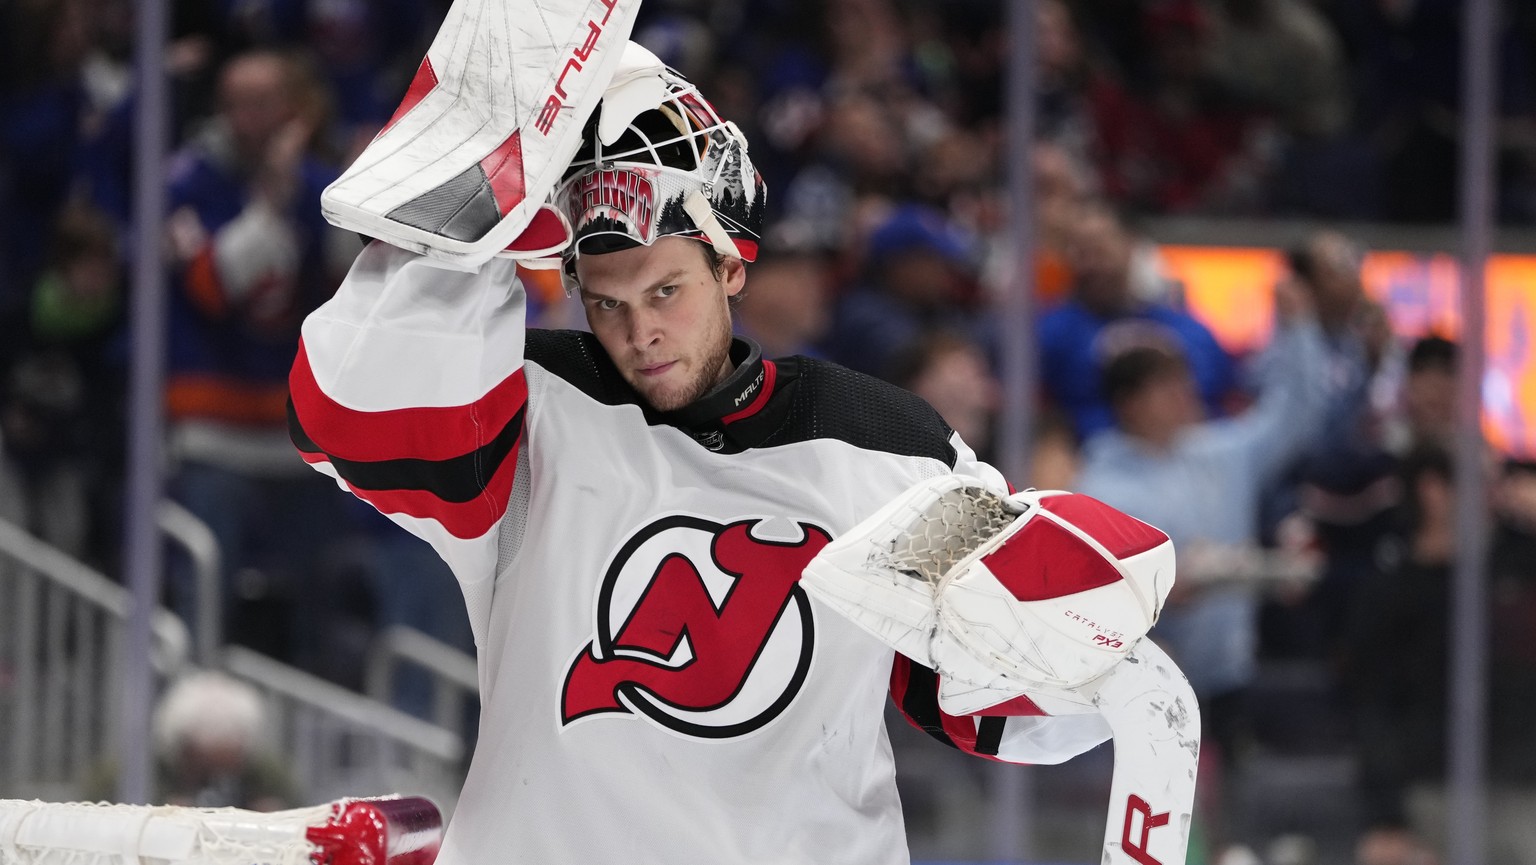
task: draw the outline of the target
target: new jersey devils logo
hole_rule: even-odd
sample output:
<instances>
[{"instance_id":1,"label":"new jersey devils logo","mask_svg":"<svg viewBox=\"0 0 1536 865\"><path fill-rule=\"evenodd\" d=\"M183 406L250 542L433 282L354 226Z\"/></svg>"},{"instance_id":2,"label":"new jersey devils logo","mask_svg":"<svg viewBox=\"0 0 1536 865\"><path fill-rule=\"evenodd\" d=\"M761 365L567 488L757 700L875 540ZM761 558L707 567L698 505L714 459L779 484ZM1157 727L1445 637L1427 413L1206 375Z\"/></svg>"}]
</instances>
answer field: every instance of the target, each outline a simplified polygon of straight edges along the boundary
<instances>
[{"instance_id":1,"label":"new jersey devils logo","mask_svg":"<svg viewBox=\"0 0 1536 865\"><path fill-rule=\"evenodd\" d=\"M618 552L605 574L598 601L596 638L584 648L566 674L562 703L562 724L595 714L638 712L653 722L686 735L707 738L739 736L758 729L778 716L793 700L806 678L812 655L814 632L809 601L797 583L806 564L831 538L825 530L800 522L798 541L765 540L753 534L762 521L746 520L727 525L692 516L669 516L640 529Z\"/></svg>"}]
</instances>

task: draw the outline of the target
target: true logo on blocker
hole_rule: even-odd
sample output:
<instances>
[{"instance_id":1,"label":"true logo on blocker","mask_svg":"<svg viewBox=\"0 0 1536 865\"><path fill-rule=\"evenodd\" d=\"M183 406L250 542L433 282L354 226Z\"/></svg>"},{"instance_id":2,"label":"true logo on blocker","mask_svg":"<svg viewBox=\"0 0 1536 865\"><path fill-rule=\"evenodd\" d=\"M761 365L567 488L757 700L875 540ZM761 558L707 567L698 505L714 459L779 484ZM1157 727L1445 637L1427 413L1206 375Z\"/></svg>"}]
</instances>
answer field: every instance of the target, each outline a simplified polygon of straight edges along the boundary
<instances>
[{"instance_id":1,"label":"true logo on blocker","mask_svg":"<svg viewBox=\"0 0 1536 865\"><path fill-rule=\"evenodd\" d=\"M609 566L599 591L596 634L568 669L562 696L562 725L599 714L639 714L651 722L684 735L715 739L744 735L772 721L793 701L808 674L814 643L814 628L808 598L798 584L803 569L831 537L824 529L799 522L800 539L789 541L763 539L754 534L763 521L747 520L724 524L693 516L664 517L644 527L626 542Z\"/></svg>"}]
</instances>

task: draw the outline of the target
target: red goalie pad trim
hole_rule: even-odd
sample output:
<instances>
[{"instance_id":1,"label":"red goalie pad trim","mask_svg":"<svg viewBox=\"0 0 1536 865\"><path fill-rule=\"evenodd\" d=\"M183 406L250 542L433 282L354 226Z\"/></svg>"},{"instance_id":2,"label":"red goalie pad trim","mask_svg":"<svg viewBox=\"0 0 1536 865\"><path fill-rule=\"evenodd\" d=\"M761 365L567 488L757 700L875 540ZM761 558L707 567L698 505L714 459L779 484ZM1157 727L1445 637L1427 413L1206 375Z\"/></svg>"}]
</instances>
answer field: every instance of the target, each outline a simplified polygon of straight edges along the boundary
<instances>
[{"instance_id":1,"label":"red goalie pad trim","mask_svg":"<svg viewBox=\"0 0 1536 865\"><path fill-rule=\"evenodd\" d=\"M557 247L569 242L570 234L557 212L547 204L537 210L527 228L507 246L507 250L517 252L542 251ZM527 283L527 277L521 272L519 277Z\"/></svg>"},{"instance_id":2,"label":"red goalie pad trim","mask_svg":"<svg viewBox=\"0 0 1536 865\"><path fill-rule=\"evenodd\" d=\"M522 151L519 131L514 132L494 151L480 163L490 185L500 215L504 217L525 199L525 182Z\"/></svg>"},{"instance_id":3,"label":"red goalie pad trim","mask_svg":"<svg viewBox=\"0 0 1536 865\"><path fill-rule=\"evenodd\" d=\"M424 58L413 78L401 103L379 134L381 135L419 104L438 84L439 80L429 58Z\"/></svg>"},{"instance_id":4,"label":"red goalie pad trim","mask_svg":"<svg viewBox=\"0 0 1536 865\"><path fill-rule=\"evenodd\" d=\"M1084 541L1055 522L1037 517L1029 522L993 552L983 557L982 562L996 579L1020 602L1043 601L1067 596L1114 583L1122 578L1114 565Z\"/></svg>"},{"instance_id":5,"label":"red goalie pad trim","mask_svg":"<svg viewBox=\"0 0 1536 865\"><path fill-rule=\"evenodd\" d=\"M1168 536L1158 529L1088 496L1077 494L1066 494L1041 499L1040 506L1070 523L1102 545L1116 558L1125 559L1158 547L1169 540Z\"/></svg>"},{"instance_id":6,"label":"red goalie pad trim","mask_svg":"<svg viewBox=\"0 0 1536 865\"><path fill-rule=\"evenodd\" d=\"M1026 695L1021 694L1005 702L971 713L978 716L995 717L1011 717L1015 716L1030 717L1044 716L1048 714Z\"/></svg>"}]
</instances>

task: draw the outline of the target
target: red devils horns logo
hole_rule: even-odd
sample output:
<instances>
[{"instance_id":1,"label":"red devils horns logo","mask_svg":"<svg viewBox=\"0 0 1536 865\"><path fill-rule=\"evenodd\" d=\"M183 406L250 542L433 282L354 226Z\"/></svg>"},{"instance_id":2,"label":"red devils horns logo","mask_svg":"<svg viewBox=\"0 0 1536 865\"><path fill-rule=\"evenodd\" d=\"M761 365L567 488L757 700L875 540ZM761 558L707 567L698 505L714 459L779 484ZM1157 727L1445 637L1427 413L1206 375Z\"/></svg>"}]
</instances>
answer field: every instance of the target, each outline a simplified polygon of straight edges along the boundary
<instances>
[{"instance_id":1,"label":"red devils horns logo","mask_svg":"<svg viewBox=\"0 0 1536 865\"><path fill-rule=\"evenodd\" d=\"M765 541L752 534L759 521L741 521L726 525L691 516L670 516L644 527L623 546L606 572L598 601L596 638L585 647L567 673L562 702L562 722L566 724L593 714L636 712L666 728L701 739L740 736L771 722L792 702L808 674L814 638L810 604L798 582L806 564L831 538L825 530L800 522L802 538L795 542Z\"/></svg>"}]
</instances>

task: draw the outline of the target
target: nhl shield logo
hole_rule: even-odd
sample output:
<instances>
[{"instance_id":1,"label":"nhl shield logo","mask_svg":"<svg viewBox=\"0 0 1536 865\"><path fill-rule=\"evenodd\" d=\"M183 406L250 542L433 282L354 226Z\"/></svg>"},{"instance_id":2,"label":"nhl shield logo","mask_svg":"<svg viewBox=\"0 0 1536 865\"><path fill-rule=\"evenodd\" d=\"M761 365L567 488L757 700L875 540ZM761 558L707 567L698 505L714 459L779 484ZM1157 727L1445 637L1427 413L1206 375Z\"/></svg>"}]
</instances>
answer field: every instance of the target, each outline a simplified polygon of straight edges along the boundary
<instances>
[{"instance_id":1,"label":"nhl shield logo","mask_svg":"<svg viewBox=\"0 0 1536 865\"><path fill-rule=\"evenodd\" d=\"M808 674L814 645L814 627L809 600L798 584L803 568L831 538L825 529L799 522L800 539L791 541L765 539L754 534L762 520L747 520L726 524L679 514L663 518L642 528L623 545L610 564L599 591L596 637L581 650L567 671L562 696L562 726L600 714L637 714L662 727L692 737L715 739L744 735L769 723L791 704Z\"/></svg>"}]
</instances>

